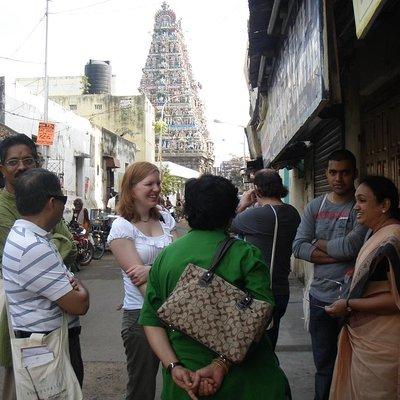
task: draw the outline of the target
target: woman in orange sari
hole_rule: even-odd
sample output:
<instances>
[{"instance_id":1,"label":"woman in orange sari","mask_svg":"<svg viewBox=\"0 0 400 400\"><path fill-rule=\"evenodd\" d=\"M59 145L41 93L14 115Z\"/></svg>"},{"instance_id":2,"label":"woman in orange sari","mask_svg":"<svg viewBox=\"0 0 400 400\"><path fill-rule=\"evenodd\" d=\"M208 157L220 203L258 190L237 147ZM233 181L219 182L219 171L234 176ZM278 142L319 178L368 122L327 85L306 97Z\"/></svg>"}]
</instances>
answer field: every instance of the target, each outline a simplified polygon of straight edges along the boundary
<instances>
[{"instance_id":1,"label":"woman in orange sari","mask_svg":"<svg viewBox=\"0 0 400 400\"><path fill-rule=\"evenodd\" d=\"M399 196L396 186L387 178L376 176L369 176L362 181L356 192L356 208L358 221L369 228L367 239L358 256L350 289L347 299L340 299L325 309L331 316L347 317L347 321L343 328L339 338L338 351L330 394L330 400L389 400L400 399L400 239Z\"/></svg>"}]
</instances>

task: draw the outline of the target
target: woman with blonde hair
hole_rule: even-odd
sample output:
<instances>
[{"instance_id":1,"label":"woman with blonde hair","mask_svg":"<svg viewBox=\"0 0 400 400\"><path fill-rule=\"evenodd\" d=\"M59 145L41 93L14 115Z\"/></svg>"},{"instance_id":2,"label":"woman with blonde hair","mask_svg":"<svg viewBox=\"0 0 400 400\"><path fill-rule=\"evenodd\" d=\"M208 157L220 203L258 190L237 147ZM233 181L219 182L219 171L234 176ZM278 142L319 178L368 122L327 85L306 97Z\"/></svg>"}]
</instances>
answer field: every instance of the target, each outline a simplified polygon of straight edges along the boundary
<instances>
[{"instance_id":1,"label":"woman with blonde hair","mask_svg":"<svg viewBox=\"0 0 400 400\"><path fill-rule=\"evenodd\" d=\"M143 329L138 322L149 271L154 260L161 250L172 242L175 231L175 221L168 212L160 211L157 206L161 189L160 174L156 166L148 162L136 162L128 167L123 177L117 211L119 216L113 223L108 239L112 251L122 270L125 296L124 295L122 326L121 334L123 341L127 358L128 381L126 399L154 400L156 379L159 362L148 344Z\"/></svg>"}]
</instances>

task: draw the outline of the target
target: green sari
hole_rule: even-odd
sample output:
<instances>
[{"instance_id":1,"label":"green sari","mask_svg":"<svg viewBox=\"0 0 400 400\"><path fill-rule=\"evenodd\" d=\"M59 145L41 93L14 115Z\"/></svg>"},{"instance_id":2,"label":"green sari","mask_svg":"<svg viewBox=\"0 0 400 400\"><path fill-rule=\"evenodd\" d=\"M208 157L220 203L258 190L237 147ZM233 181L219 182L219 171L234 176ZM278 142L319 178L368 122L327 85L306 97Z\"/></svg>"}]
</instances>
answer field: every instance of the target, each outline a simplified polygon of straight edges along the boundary
<instances>
[{"instance_id":1,"label":"green sari","mask_svg":"<svg viewBox=\"0 0 400 400\"><path fill-rule=\"evenodd\" d=\"M202 267L208 268L219 243L227 236L223 231L211 231L191 230L190 232L167 247L158 257L152 267L149 276L146 295L139 321L142 326L163 326L157 317L157 310L173 290L186 265L190 262ZM276 400L285 399L288 388L286 377L279 367L276 357L267 338L265 336L260 343L253 345L244 361L240 364L231 367L218 392L210 398L214 399L269 400ZM268 269L263 260L260 251L255 247L243 241L237 241L227 253L217 269L217 274L237 287L248 290L255 298L274 303L272 293L270 289ZM189 369L194 371L203 367L208 364L216 357L215 353L199 343L176 331L166 329L170 343L180 361ZM163 383L162 400L169 400L189 399L188 395L174 383L170 375L163 370Z\"/></svg>"}]
</instances>

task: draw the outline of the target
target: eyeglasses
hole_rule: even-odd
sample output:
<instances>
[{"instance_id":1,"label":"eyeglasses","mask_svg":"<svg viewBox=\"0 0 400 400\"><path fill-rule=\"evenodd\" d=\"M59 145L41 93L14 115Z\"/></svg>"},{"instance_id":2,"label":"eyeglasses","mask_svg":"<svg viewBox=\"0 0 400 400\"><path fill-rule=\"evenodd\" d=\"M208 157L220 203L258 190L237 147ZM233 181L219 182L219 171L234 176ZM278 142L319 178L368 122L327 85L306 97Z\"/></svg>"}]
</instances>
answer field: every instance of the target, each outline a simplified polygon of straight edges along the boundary
<instances>
[{"instance_id":1,"label":"eyeglasses","mask_svg":"<svg viewBox=\"0 0 400 400\"><path fill-rule=\"evenodd\" d=\"M339 294L337 298L326 300L329 302L334 302L345 297L346 295L345 290L343 290L344 285L346 285L350 282L351 278L350 278L346 275L344 282L342 282L326 278L322 278L319 280L329 282L336 284L338 287ZM311 306L319 308L325 309L325 306L321 306L316 304L311 303L309 299L303 296L303 300L309 302Z\"/></svg>"},{"instance_id":2,"label":"eyeglasses","mask_svg":"<svg viewBox=\"0 0 400 400\"><path fill-rule=\"evenodd\" d=\"M48 198L52 198L56 199L60 201L65 205L67 201L68 196L64 195L58 195L48 194Z\"/></svg>"},{"instance_id":3,"label":"eyeglasses","mask_svg":"<svg viewBox=\"0 0 400 400\"><path fill-rule=\"evenodd\" d=\"M10 168L14 168L18 166L20 162L26 167L31 167L37 164L37 159L33 157L27 157L23 158L13 158L8 160L4 162L4 165Z\"/></svg>"}]
</instances>

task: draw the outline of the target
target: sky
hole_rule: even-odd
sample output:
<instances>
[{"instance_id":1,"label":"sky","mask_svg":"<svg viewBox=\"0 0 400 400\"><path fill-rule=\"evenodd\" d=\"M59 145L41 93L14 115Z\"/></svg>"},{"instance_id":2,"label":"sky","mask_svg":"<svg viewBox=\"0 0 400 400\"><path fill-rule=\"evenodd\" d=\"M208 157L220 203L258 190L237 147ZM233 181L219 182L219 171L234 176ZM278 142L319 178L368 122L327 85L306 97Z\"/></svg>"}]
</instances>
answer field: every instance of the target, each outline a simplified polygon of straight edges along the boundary
<instances>
[{"instance_id":1,"label":"sky","mask_svg":"<svg viewBox=\"0 0 400 400\"><path fill-rule=\"evenodd\" d=\"M247 30L248 8L246 0L169 0L168 3L181 20L195 79L202 84L200 95L205 105L208 127L215 144L216 165L234 155L243 156L245 139L243 127L249 120L248 92L244 71L247 42ZM112 73L116 76L116 94L121 95L137 94L142 72L150 45L155 13L162 4L162 0L50 0L49 8L48 75L53 76L83 75L85 65L90 59L111 60ZM5 75L7 83L12 83L16 77L31 77L42 76L44 72L45 14L46 0L7 0L0 14L0 75ZM214 123L215 118L225 123ZM5 60L4 57L22 61Z\"/></svg>"}]
</instances>

